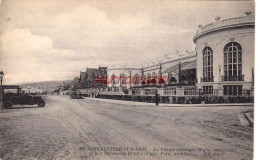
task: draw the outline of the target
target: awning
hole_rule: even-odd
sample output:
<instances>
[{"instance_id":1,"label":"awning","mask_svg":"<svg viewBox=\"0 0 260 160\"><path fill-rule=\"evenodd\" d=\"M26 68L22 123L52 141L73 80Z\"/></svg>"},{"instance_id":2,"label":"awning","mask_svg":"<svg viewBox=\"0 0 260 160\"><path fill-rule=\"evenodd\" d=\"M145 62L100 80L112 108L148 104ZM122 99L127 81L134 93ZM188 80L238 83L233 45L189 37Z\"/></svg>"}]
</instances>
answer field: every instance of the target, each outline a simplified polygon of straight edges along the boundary
<instances>
[{"instance_id":1,"label":"awning","mask_svg":"<svg viewBox=\"0 0 260 160\"><path fill-rule=\"evenodd\" d=\"M195 60L193 61L192 61L181 63L181 70L183 70L196 69L196 60ZM173 71L179 70L179 64L172 66L163 71L164 75L166 73L174 72Z\"/></svg>"}]
</instances>

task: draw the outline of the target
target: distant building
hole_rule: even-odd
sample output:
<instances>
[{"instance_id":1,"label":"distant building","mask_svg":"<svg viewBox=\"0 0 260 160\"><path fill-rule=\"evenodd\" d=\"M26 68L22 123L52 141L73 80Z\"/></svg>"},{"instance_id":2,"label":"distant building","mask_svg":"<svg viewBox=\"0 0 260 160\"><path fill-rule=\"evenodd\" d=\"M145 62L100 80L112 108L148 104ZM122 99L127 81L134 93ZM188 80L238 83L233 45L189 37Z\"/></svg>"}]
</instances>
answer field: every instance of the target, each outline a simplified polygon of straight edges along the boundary
<instances>
[{"instance_id":1,"label":"distant building","mask_svg":"<svg viewBox=\"0 0 260 160\"><path fill-rule=\"evenodd\" d=\"M134 81L136 81L132 78L140 78L142 74L141 69L140 67L131 66L123 65L117 65L109 67L108 67L107 71L107 75L108 87L114 87L119 88L117 87L129 88L133 86L139 86L141 85L133 82ZM133 83L131 83L132 80Z\"/></svg>"},{"instance_id":2,"label":"distant building","mask_svg":"<svg viewBox=\"0 0 260 160\"><path fill-rule=\"evenodd\" d=\"M100 87L105 88L107 85L107 67L99 67L96 72L94 83L94 84L96 87Z\"/></svg>"},{"instance_id":3,"label":"distant building","mask_svg":"<svg viewBox=\"0 0 260 160\"><path fill-rule=\"evenodd\" d=\"M209 24L202 27L200 24L199 29L193 39L196 45L197 59L197 75L198 81L197 86L205 91L211 91L214 89L219 89L219 95L242 95L242 90L249 90L253 88L254 52L254 48L255 20L253 15L250 15L250 12L246 12L246 16L239 17L227 19L222 20L218 17L215 22Z\"/></svg>"},{"instance_id":4,"label":"distant building","mask_svg":"<svg viewBox=\"0 0 260 160\"><path fill-rule=\"evenodd\" d=\"M80 88L86 88L87 86L86 72L80 72L80 76L79 81Z\"/></svg>"},{"instance_id":5,"label":"distant building","mask_svg":"<svg viewBox=\"0 0 260 160\"><path fill-rule=\"evenodd\" d=\"M98 69L94 68L87 68L86 71L85 86L86 88L97 87L105 87L107 86L106 81L107 73L106 69L108 68L105 67L99 67Z\"/></svg>"}]
</instances>

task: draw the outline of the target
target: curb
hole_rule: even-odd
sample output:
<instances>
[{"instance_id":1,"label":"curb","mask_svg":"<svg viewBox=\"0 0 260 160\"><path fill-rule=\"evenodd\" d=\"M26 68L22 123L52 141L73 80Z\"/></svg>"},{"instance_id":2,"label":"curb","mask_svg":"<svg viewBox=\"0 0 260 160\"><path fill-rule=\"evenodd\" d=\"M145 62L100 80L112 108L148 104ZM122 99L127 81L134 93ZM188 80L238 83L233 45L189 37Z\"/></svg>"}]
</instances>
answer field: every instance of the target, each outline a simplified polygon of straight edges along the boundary
<instances>
[{"instance_id":1,"label":"curb","mask_svg":"<svg viewBox=\"0 0 260 160\"><path fill-rule=\"evenodd\" d=\"M131 101L115 100L109 99L93 98L85 97L85 100L89 100L94 101L103 102L117 104L129 105L133 105L155 107L221 107L234 106L238 107L239 106L245 106L243 107L250 106L254 106L254 103L234 103L216 104L162 104L162 103L157 106L153 103L139 102Z\"/></svg>"}]
</instances>

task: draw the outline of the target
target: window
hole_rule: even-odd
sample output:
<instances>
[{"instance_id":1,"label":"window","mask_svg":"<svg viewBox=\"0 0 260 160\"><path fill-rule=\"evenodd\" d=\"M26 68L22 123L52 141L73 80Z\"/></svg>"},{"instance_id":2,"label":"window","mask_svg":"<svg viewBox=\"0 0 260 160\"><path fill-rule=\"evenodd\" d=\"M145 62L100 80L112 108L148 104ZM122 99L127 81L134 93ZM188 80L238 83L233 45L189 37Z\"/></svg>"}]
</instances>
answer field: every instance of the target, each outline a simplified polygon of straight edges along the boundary
<instances>
[{"instance_id":1,"label":"window","mask_svg":"<svg viewBox=\"0 0 260 160\"><path fill-rule=\"evenodd\" d=\"M203 50L203 78L202 82L213 82L213 52L211 48L209 47L205 47Z\"/></svg>"},{"instance_id":2,"label":"window","mask_svg":"<svg viewBox=\"0 0 260 160\"><path fill-rule=\"evenodd\" d=\"M155 79L155 75L156 76L154 71L152 74L152 78Z\"/></svg>"},{"instance_id":3,"label":"window","mask_svg":"<svg viewBox=\"0 0 260 160\"><path fill-rule=\"evenodd\" d=\"M149 72L147 75L147 84L150 84L151 82L151 74Z\"/></svg>"},{"instance_id":4,"label":"window","mask_svg":"<svg viewBox=\"0 0 260 160\"><path fill-rule=\"evenodd\" d=\"M206 94L213 94L213 86L203 86L203 93Z\"/></svg>"},{"instance_id":5,"label":"window","mask_svg":"<svg viewBox=\"0 0 260 160\"><path fill-rule=\"evenodd\" d=\"M126 79L125 81L126 78L126 75L125 74L121 74L120 79L120 84L124 86L125 84Z\"/></svg>"},{"instance_id":6,"label":"window","mask_svg":"<svg viewBox=\"0 0 260 160\"><path fill-rule=\"evenodd\" d=\"M241 81L243 80L242 73L242 49L241 45L235 42L230 42L232 43L228 43L224 48L224 81Z\"/></svg>"},{"instance_id":7,"label":"window","mask_svg":"<svg viewBox=\"0 0 260 160\"><path fill-rule=\"evenodd\" d=\"M224 88L224 95L242 95L242 85L225 85L223 86Z\"/></svg>"},{"instance_id":8,"label":"window","mask_svg":"<svg viewBox=\"0 0 260 160\"><path fill-rule=\"evenodd\" d=\"M139 84L140 78L139 74L135 74L134 77L134 82L133 80L134 84L135 85Z\"/></svg>"},{"instance_id":9,"label":"window","mask_svg":"<svg viewBox=\"0 0 260 160\"><path fill-rule=\"evenodd\" d=\"M111 76L112 80L112 87L115 85L116 77L114 74Z\"/></svg>"}]
</instances>

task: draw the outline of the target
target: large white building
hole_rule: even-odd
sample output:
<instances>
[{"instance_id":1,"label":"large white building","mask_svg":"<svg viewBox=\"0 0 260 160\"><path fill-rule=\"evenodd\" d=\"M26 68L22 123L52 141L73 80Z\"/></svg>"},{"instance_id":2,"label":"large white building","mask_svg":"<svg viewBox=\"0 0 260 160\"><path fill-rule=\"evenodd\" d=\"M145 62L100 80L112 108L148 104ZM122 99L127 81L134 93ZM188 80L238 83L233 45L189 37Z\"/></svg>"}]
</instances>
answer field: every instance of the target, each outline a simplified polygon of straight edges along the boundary
<instances>
[{"instance_id":1,"label":"large white building","mask_svg":"<svg viewBox=\"0 0 260 160\"><path fill-rule=\"evenodd\" d=\"M193 39L196 45L197 61L197 78L198 80L197 87L210 92L214 89L219 89L219 95L241 95L243 90L253 90L254 66L254 45L255 23L254 15L250 15L251 11L247 11L245 16L221 20L220 17L216 17L215 22L202 26L200 25L198 30L196 34Z\"/></svg>"},{"instance_id":2,"label":"large white building","mask_svg":"<svg viewBox=\"0 0 260 160\"><path fill-rule=\"evenodd\" d=\"M134 82L137 79L145 81L146 86L152 83L155 78L158 82L158 77L162 77L166 80L168 77L168 80L164 82L168 84L173 83L179 83L179 81L184 82L181 84L188 85L195 85L196 81L196 56L195 51L187 51L182 53L177 53L172 56L165 55L162 59L157 60L148 62L140 66L136 66L118 65L108 67L107 71L108 83L108 87L121 87L130 88L136 86L142 86L139 80L139 84ZM179 73L181 69L182 80L179 77ZM132 81L132 83L129 82Z\"/></svg>"}]
</instances>

